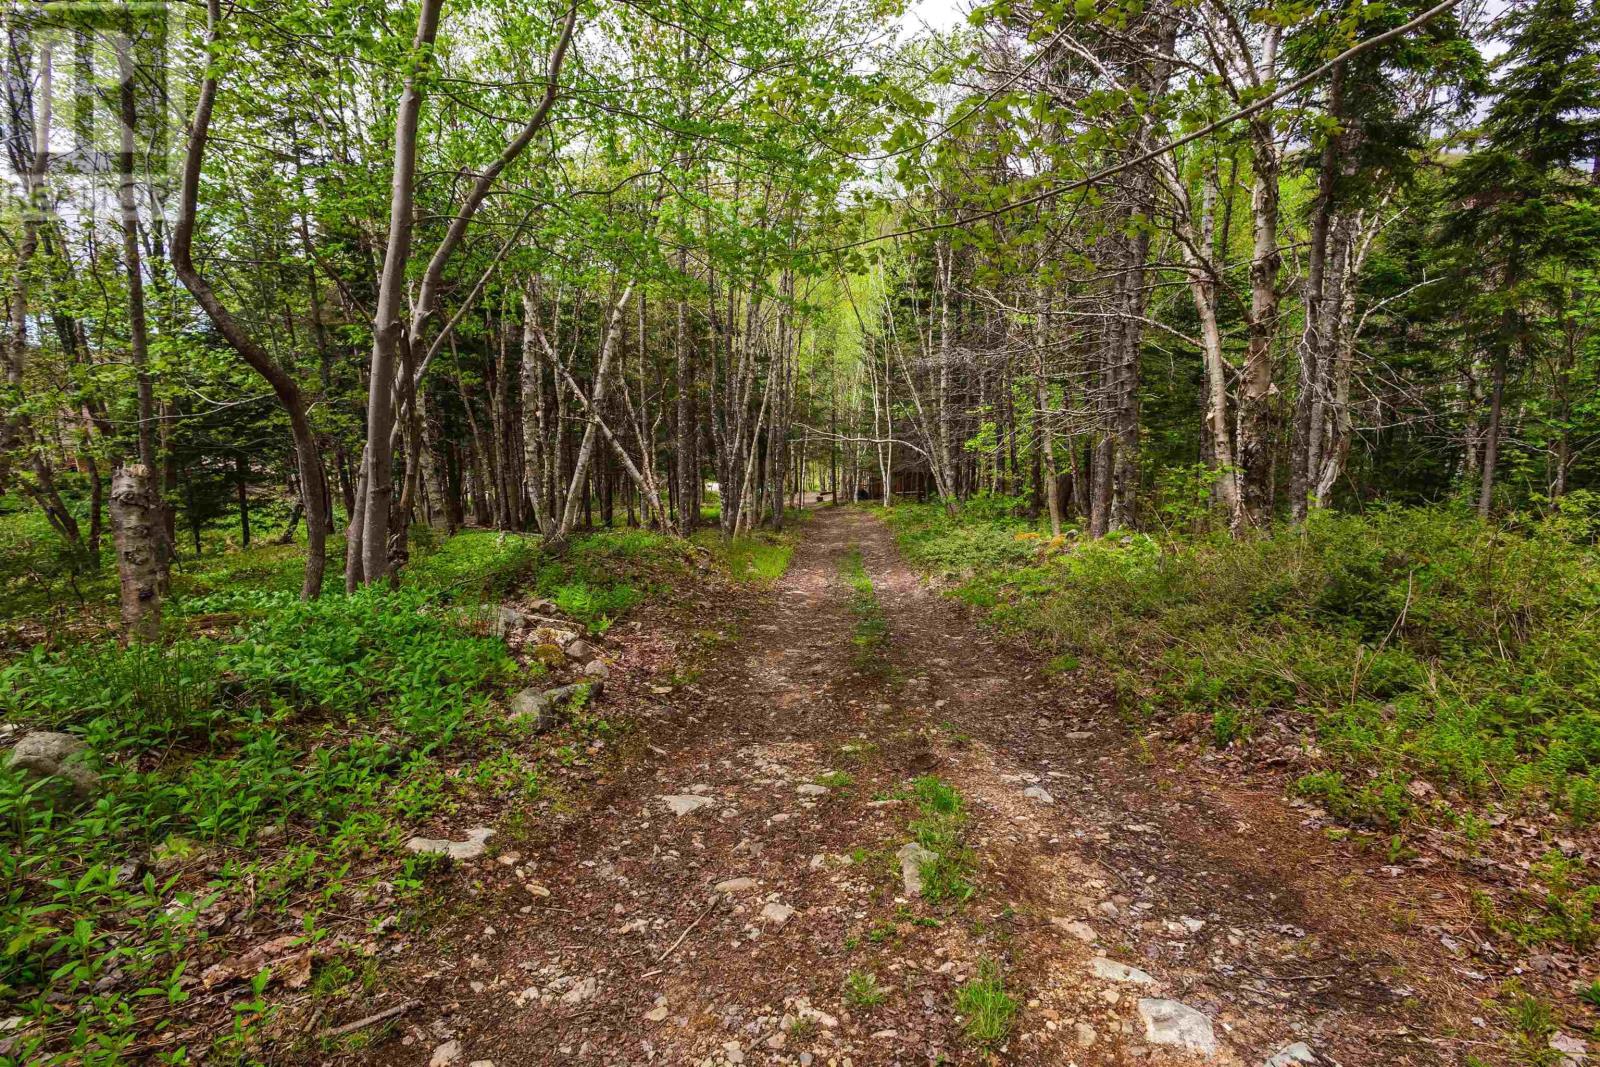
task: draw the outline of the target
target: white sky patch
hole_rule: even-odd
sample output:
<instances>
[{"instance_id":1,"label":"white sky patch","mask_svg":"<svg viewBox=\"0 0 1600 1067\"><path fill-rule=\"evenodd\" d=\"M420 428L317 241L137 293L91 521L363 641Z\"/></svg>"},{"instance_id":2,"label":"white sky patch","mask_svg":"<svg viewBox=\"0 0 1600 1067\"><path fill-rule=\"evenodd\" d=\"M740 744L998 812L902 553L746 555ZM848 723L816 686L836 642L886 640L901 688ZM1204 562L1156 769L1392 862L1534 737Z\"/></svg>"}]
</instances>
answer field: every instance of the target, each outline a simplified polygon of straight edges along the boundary
<instances>
[{"instance_id":1,"label":"white sky patch","mask_svg":"<svg viewBox=\"0 0 1600 1067\"><path fill-rule=\"evenodd\" d=\"M930 30L941 33L964 24L973 5L972 0L912 0L906 12L898 21L906 34L917 34Z\"/></svg>"}]
</instances>

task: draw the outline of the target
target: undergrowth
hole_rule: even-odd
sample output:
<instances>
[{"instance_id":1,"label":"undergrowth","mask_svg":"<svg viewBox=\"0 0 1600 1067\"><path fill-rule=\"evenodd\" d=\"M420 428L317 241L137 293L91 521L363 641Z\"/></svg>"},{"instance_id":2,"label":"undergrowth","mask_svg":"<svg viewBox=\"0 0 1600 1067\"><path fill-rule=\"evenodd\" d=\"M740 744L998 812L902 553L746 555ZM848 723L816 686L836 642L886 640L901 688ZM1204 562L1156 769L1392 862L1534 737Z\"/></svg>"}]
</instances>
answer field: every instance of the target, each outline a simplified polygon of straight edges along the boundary
<instances>
[{"instance_id":1,"label":"undergrowth","mask_svg":"<svg viewBox=\"0 0 1600 1067\"><path fill-rule=\"evenodd\" d=\"M696 532L693 540L718 560L729 575L737 581L769 584L781 578L787 571L798 538L794 530L779 533L763 530L729 539L713 528Z\"/></svg>"},{"instance_id":2,"label":"undergrowth","mask_svg":"<svg viewBox=\"0 0 1600 1067\"><path fill-rule=\"evenodd\" d=\"M1134 716L1197 716L1220 745L1248 736L1275 715L1307 715L1326 766L1299 786L1345 818L1393 828L1420 814L1417 777L1474 799L1544 799L1579 825L1600 818L1600 573L1592 524L1566 514L1516 530L1491 527L1446 509L1387 509L1359 517L1317 511L1305 525L1234 541L1219 535L1159 541L1136 533L1053 545L1020 519L964 516L952 521L937 508L901 506L890 519L913 562L960 579L956 595L988 611L995 622L1041 638L1061 671L1088 657L1110 670L1124 711Z\"/></svg>"},{"instance_id":3,"label":"undergrowth","mask_svg":"<svg viewBox=\"0 0 1600 1067\"><path fill-rule=\"evenodd\" d=\"M912 562L952 580L955 594L1039 646L1053 673L1071 673L1090 661L1108 679L1117 708L1135 724L1159 717L1221 746L1247 742L1270 725L1300 737L1307 770L1293 788L1350 824L1394 835L1421 823L1449 826L1471 845L1488 827L1478 813L1492 807L1546 813L1579 828L1600 821L1600 498L1575 492L1554 513L1493 527L1455 508L1385 508L1357 516L1315 511L1306 523L1233 540L1222 534L1048 538L1009 498L982 499L952 520L937 506L901 505L888 518ZM1579 872L1550 869L1514 917L1497 919L1499 928L1525 943L1594 944L1596 891Z\"/></svg>"},{"instance_id":4,"label":"undergrowth","mask_svg":"<svg viewBox=\"0 0 1600 1067\"><path fill-rule=\"evenodd\" d=\"M42 644L0 666L0 721L71 732L87 743L100 788L80 805L0 765L0 996L22 1019L1 1059L32 1064L120 1062L132 1049L164 1044L160 1027L198 993L195 954L223 930L248 939L290 928L309 946L326 940L337 915L400 905L425 886L430 863L399 848L425 821L496 797L517 805L538 795L545 761L572 763L611 727L587 708L564 731L534 745L531 724L508 721L493 704L543 673L538 664L520 665L484 624L485 607L516 588L544 596L597 631L687 567L690 549L659 535L617 529L580 538L562 559L541 558L535 538L475 531L420 548L399 589L372 588L301 603L294 571L274 546L256 567L244 552L210 582L174 591L161 644L123 646L110 639ZM248 1000L263 1007L237 1015L243 1030L168 1053L173 1063L206 1056L245 1058L255 1028L269 1020L270 974Z\"/></svg>"}]
</instances>

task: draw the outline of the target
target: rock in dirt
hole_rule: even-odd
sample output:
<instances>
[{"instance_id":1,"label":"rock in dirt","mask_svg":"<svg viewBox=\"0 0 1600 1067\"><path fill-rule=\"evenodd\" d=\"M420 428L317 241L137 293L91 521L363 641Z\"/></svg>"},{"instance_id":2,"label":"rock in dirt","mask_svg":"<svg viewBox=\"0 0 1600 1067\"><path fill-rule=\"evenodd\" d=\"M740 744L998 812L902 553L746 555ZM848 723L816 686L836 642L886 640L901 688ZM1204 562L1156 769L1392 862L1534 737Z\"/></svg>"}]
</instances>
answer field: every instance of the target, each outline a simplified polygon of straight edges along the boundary
<instances>
[{"instance_id":1,"label":"rock in dirt","mask_svg":"<svg viewBox=\"0 0 1600 1067\"><path fill-rule=\"evenodd\" d=\"M920 896L922 891L922 869L924 865L935 862L940 858L938 853L928 849L916 842L909 842L897 851L896 856L900 863L904 890L908 895Z\"/></svg>"},{"instance_id":2,"label":"rock in dirt","mask_svg":"<svg viewBox=\"0 0 1600 1067\"><path fill-rule=\"evenodd\" d=\"M513 699L510 718L514 720L533 719L535 732L542 733L556 725L560 709L586 688L591 699L599 695L603 680L596 678L586 683L570 684L546 690L535 688L524 689Z\"/></svg>"},{"instance_id":3,"label":"rock in dirt","mask_svg":"<svg viewBox=\"0 0 1600 1067\"><path fill-rule=\"evenodd\" d=\"M1218 1048L1212 1024L1208 1017L1196 1010L1176 1001L1144 997L1138 1004L1138 1012L1144 1024L1146 1040L1153 1044L1176 1046L1205 1057L1214 1056Z\"/></svg>"},{"instance_id":4,"label":"rock in dirt","mask_svg":"<svg viewBox=\"0 0 1600 1067\"><path fill-rule=\"evenodd\" d=\"M1035 785L1029 787L1022 792L1024 796L1045 804L1054 804L1054 797L1042 786Z\"/></svg>"},{"instance_id":5,"label":"rock in dirt","mask_svg":"<svg viewBox=\"0 0 1600 1067\"><path fill-rule=\"evenodd\" d=\"M596 684L602 683L610 678L610 668L602 661L598 659L593 659L585 665L582 672L585 677L592 680Z\"/></svg>"},{"instance_id":6,"label":"rock in dirt","mask_svg":"<svg viewBox=\"0 0 1600 1067\"><path fill-rule=\"evenodd\" d=\"M665 795L659 797L675 815L681 817L694 812L713 803L712 797L691 794Z\"/></svg>"},{"instance_id":7,"label":"rock in dirt","mask_svg":"<svg viewBox=\"0 0 1600 1067\"><path fill-rule=\"evenodd\" d=\"M61 792L75 800L87 800L96 792L99 779L95 771L83 762L88 750L87 744L74 735L53 731L33 731L23 736L12 749L8 763L9 767L32 779L54 779Z\"/></svg>"},{"instance_id":8,"label":"rock in dirt","mask_svg":"<svg viewBox=\"0 0 1600 1067\"><path fill-rule=\"evenodd\" d=\"M759 917L765 922L775 927L782 927L791 919L795 911L793 907L777 902L769 902L763 908Z\"/></svg>"},{"instance_id":9,"label":"rock in dirt","mask_svg":"<svg viewBox=\"0 0 1600 1067\"><path fill-rule=\"evenodd\" d=\"M803 796L818 797L827 794L829 791L828 787L813 783L805 783L797 786L796 791L799 795Z\"/></svg>"},{"instance_id":10,"label":"rock in dirt","mask_svg":"<svg viewBox=\"0 0 1600 1067\"><path fill-rule=\"evenodd\" d=\"M811 1005L809 998L803 996L796 998L793 1002L793 1011L795 1017L821 1026L827 1029L833 1029L838 1027L839 1021L836 1017ZM789 1028L794 1029L791 1022Z\"/></svg>"},{"instance_id":11,"label":"rock in dirt","mask_svg":"<svg viewBox=\"0 0 1600 1067\"><path fill-rule=\"evenodd\" d=\"M598 650L588 641L578 638L564 644L564 651L569 658L582 662L588 662L596 657Z\"/></svg>"},{"instance_id":12,"label":"rock in dirt","mask_svg":"<svg viewBox=\"0 0 1600 1067\"><path fill-rule=\"evenodd\" d=\"M560 998L562 1003L569 1006L579 1005L593 998L597 991L597 981L593 976L585 978L564 993Z\"/></svg>"},{"instance_id":13,"label":"rock in dirt","mask_svg":"<svg viewBox=\"0 0 1600 1067\"><path fill-rule=\"evenodd\" d=\"M502 605L498 610L492 626L494 635L501 638L509 638L518 630L525 626L529 621L523 613L514 607Z\"/></svg>"},{"instance_id":14,"label":"rock in dirt","mask_svg":"<svg viewBox=\"0 0 1600 1067\"><path fill-rule=\"evenodd\" d=\"M1320 1062L1307 1044L1303 1042L1296 1042L1283 1048L1264 1062L1263 1067L1297 1067L1297 1065L1314 1065Z\"/></svg>"},{"instance_id":15,"label":"rock in dirt","mask_svg":"<svg viewBox=\"0 0 1600 1067\"><path fill-rule=\"evenodd\" d=\"M1120 983L1144 985L1155 985L1155 979L1143 970L1123 964L1105 957L1095 957L1091 963L1091 969L1095 976L1103 980Z\"/></svg>"},{"instance_id":16,"label":"rock in dirt","mask_svg":"<svg viewBox=\"0 0 1600 1067\"><path fill-rule=\"evenodd\" d=\"M749 877L735 877L717 883L714 888L716 892L728 894L746 891L754 887L756 883L754 879Z\"/></svg>"},{"instance_id":17,"label":"rock in dirt","mask_svg":"<svg viewBox=\"0 0 1600 1067\"><path fill-rule=\"evenodd\" d=\"M1058 917L1052 917L1051 923L1082 942L1093 943L1098 936L1095 930L1086 923L1078 920L1070 920Z\"/></svg>"},{"instance_id":18,"label":"rock in dirt","mask_svg":"<svg viewBox=\"0 0 1600 1067\"><path fill-rule=\"evenodd\" d=\"M1588 1061L1588 1046L1586 1040L1564 1033L1556 1033L1549 1040L1549 1048L1558 1054L1557 1067L1583 1067Z\"/></svg>"},{"instance_id":19,"label":"rock in dirt","mask_svg":"<svg viewBox=\"0 0 1600 1067\"><path fill-rule=\"evenodd\" d=\"M458 841L417 837L411 837L404 846L413 853L444 854L455 860L467 860L474 859L482 855L486 849L486 841L495 833L492 829L481 827L469 829L464 840Z\"/></svg>"},{"instance_id":20,"label":"rock in dirt","mask_svg":"<svg viewBox=\"0 0 1600 1067\"><path fill-rule=\"evenodd\" d=\"M549 626L540 626L533 630L529 637L529 643L536 645L542 645L547 644L556 646L562 650L579 639L578 634L571 630Z\"/></svg>"},{"instance_id":21,"label":"rock in dirt","mask_svg":"<svg viewBox=\"0 0 1600 1067\"><path fill-rule=\"evenodd\" d=\"M429 1067L447 1067L458 1062L462 1055L462 1049L459 1041L452 1040L439 1045L434 1049L429 1061Z\"/></svg>"}]
</instances>

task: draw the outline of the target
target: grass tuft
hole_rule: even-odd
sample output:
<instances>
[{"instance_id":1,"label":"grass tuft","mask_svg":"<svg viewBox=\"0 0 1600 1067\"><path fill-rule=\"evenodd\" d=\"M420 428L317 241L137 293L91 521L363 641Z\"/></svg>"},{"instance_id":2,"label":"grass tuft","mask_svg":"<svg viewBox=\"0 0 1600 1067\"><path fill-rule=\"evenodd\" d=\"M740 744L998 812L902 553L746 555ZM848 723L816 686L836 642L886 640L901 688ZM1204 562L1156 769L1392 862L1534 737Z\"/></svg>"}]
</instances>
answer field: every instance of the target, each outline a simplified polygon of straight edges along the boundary
<instances>
[{"instance_id":1,"label":"grass tuft","mask_svg":"<svg viewBox=\"0 0 1600 1067\"><path fill-rule=\"evenodd\" d=\"M856 1008L864 1009L874 1007L884 1002L888 995L872 972L860 970L852 970L845 978L844 993L846 1001Z\"/></svg>"},{"instance_id":2,"label":"grass tuft","mask_svg":"<svg viewBox=\"0 0 1600 1067\"><path fill-rule=\"evenodd\" d=\"M1006 991L1003 977L999 965L991 959L980 960L978 974L960 987L956 996L956 1010L964 1019L964 1028L968 1039L981 1046L992 1047L1001 1044L1010 1034L1020 1002Z\"/></svg>"},{"instance_id":3,"label":"grass tuft","mask_svg":"<svg viewBox=\"0 0 1600 1067\"><path fill-rule=\"evenodd\" d=\"M852 590L850 608L856 619L852 640L855 647L855 663L862 668L878 668L884 665L879 654L888 637L888 627L870 577L866 572L859 548L853 548L842 565L843 573Z\"/></svg>"}]
</instances>

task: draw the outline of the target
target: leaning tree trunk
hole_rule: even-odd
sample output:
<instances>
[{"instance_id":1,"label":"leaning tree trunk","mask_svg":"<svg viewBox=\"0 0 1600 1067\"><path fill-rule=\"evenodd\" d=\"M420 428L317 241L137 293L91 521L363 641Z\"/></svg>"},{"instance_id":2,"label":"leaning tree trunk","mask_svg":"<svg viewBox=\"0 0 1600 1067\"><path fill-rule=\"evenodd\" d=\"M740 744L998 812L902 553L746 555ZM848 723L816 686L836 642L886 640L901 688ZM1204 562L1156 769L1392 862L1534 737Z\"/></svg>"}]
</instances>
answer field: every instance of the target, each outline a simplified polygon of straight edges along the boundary
<instances>
[{"instance_id":1,"label":"leaning tree trunk","mask_svg":"<svg viewBox=\"0 0 1600 1067\"><path fill-rule=\"evenodd\" d=\"M217 74L211 73L203 80L190 128L181 177L179 211L169 255L176 274L226 341L256 373L266 380L289 418L307 520L307 553L301 598L312 599L320 593L325 567L328 502L316 437L310 426L307 402L296 380L231 313L193 262L192 251L200 178L218 86ZM220 39L221 0L207 0L207 39L214 44Z\"/></svg>"},{"instance_id":2,"label":"leaning tree trunk","mask_svg":"<svg viewBox=\"0 0 1600 1067\"><path fill-rule=\"evenodd\" d=\"M143 464L135 463L118 469L113 476L110 505L120 583L120 603L123 626L129 637L143 641L155 640L160 630L161 510L153 486L151 469Z\"/></svg>"}]
</instances>

